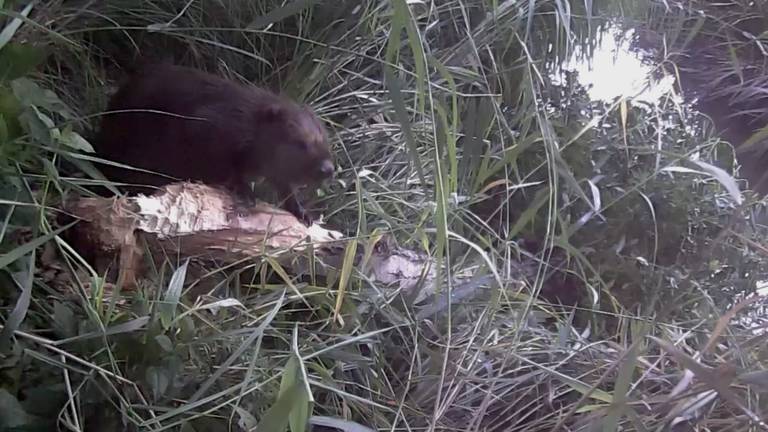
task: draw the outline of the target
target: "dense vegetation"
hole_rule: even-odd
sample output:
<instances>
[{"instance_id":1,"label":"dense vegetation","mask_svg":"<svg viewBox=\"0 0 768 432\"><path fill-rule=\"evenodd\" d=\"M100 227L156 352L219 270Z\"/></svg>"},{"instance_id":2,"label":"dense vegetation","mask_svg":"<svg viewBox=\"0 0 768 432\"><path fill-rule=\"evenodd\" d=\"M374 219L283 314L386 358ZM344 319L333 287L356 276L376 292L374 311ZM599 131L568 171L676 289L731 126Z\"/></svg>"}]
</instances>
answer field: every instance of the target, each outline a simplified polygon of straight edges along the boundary
<instances>
[{"instance_id":1,"label":"dense vegetation","mask_svg":"<svg viewBox=\"0 0 768 432\"><path fill-rule=\"evenodd\" d=\"M730 113L760 114L744 94L763 95L760 84L765 26L754 22L761 6L733 1L726 12L705 2L633 1L421 1L51 0L46 2L0 1L4 18L0 49L0 431L65 430L304 430L309 417L316 430L406 430L548 431L559 430L765 430L765 323L759 302L739 304L757 290L766 273L762 204L740 179L730 135L721 133ZM137 292L125 292L93 269L67 241L57 212L62 202L106 184L89 143L111 91L138 57L172 60L280 90L313 106L331 130L339 171L314 202L330 226L349 236L349 247L371 248L375 239L427 254L442 264L439 286L424 286L420 303L398 289L373 282L348 262L335 273L350 275L342 290L338 277L291 279L267 257L233 268L205 262L203 272L169 255ZM609 25L623 25L643 36L638 44L659 68L682 79L683 101L668 95L652 105L634 100L592 101L573 75L558 68L575 53L588 57ZM208 296L168 294L193 284L207 271L224 277ZM694 64L675 68L703 48L718 68ZM762 117L755 115L749 135L737 139L759 144ZM459 289L449 308L432 307ZM725 31L747 21L756 28ZM724 91L702 104L715 86ZM473 276L457 286L457 274Z\"/></svg>"}]
</instances>

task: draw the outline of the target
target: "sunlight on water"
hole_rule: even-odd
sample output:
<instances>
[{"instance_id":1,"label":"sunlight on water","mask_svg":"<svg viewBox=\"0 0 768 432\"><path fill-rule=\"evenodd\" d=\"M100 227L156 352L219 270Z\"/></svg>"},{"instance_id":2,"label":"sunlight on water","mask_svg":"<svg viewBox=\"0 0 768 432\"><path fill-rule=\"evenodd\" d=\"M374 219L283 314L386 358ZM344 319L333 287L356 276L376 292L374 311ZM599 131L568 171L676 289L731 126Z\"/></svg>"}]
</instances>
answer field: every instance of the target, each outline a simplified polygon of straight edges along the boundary
<instances>
[{"instance_id":1,"label":"sunlight on water","mask_svg":"<svg viewBox=\"0 0 768 432\"><path fill-rule=\"evenodd\" d=\"M620 97L628 97L635 100L653 104L666 95L670 94L675 81L674 76L666 75L660 80L653 78L654 72L654 66L643 63L638 55L630 50L630 41L634 32L630 30L622 34L620 30L612 27L604 31L602 39L596 48L592 59L585 59L577 49L573 56L561 67L567 71L577 72L579 83L588 89L588 93L593 100L611 102Z\"/></svg>"}]
</instances>

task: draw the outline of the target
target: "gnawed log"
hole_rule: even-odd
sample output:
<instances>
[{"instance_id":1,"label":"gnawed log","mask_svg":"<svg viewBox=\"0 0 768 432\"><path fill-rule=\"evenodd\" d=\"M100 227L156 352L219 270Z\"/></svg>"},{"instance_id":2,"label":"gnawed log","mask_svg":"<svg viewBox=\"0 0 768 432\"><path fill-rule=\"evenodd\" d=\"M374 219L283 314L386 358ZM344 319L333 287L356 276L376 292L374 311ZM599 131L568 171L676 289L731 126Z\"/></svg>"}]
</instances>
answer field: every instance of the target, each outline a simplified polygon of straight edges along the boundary
<instances>
[{"instance_id":1,"label":"gnawed log","mask_svg":"<svg viewBox=\"0 0 768 432\"><path fill-rule=\"evenodd\" d=\"M117 283L124 290L134 289L145 276L143 252L147 246L152 258L170 257L201 262L216 262L215 267L251 262L267 256L283 265L285 270L295 275L308 274L323 276L341 269L350 239L339 232L327 229L316 223L308 228L290 213L265 203L246 204L234 198L225 190L197 183L170 184L152 195L108 198L81 197L69 202L65 209L69 214L81 219L68 237L76 242L76 249L110 264L117 262ZM420 319L442 312L452 303L491 298L491 286L498 286L499 281L484 271L469 270L460 274L452 273L453 295L448 299L444 270L437 284L436 261L427 254L397 246L391 237L386 234L356 241L361 242L353 261L355 271L376 285L365 290L371 302L386 301L395 291L404 294L412 304L422 303ZM385 298L374 300L383 293Z\"/></svg>"},{"instance_id":2,"label":"gnawed log","mask_svg":"<svg viewBox=\"0 0 768 432\"><path fill-rule=\"evenodd\" d=\"M267 255L279 260L302 253L311 245L317 253L333 255L332 251L344 246L338 242L344 236L339 232L326 229L317 224L307 227L290 213L265 203L246 204L238 201L225 190L197 183L175 183L162 188L156 194L113 198L93 198L83 197L70 202L66 209L68 213L82 220L70 237L77 237L79 247L89 248L93 255L109 258L118 257L119 273L118 283L127 288L135 287L142 253L139 239L144 238L152 251L174 254L179 257L202 259L230 263Z\"/></svg>"}]
</instances>

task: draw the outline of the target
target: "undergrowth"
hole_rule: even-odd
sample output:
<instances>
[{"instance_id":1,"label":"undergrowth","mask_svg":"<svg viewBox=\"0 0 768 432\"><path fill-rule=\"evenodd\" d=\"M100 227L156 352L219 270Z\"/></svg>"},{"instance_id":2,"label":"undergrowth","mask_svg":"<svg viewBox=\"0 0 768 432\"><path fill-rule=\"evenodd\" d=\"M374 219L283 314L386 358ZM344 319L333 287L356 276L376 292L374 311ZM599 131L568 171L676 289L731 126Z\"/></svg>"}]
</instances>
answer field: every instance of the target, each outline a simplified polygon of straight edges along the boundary
<instances>
[{"instance_id":1,"label":"undergrowth","mask_svg":"<svg viewBox=\"0 0 768 432\"><path fill-rule=\"evenodd\" d=\"M759 301L727 312L757 289L765 275L763 229L750 218L763 205L749 193L737 193L732 148L714 135L706 119L671 96L651 105L625 99L607 103L592 101L571 75L556 85L557 66L576 49L589 54L601 26L623 13L644 13L638 2L492 1L212 1L55 1L43 3L5 2L0 37L0 270L0 430L260 430L362 430L449 431L658 430L671 424L696 424L702 430L758 430L767 406L760 392L766 354ZM311 205L362 250L383 234L389 243L430 256L443 265L438 286L421 286L428 295L416 303L395 287L379 284L348 262L325 278L286 277L269 257L223 269L211 262L186 262L167 255L136 292L123 291L92 265L68 240L59 216L62 202L110 183L97 171L102 163L88 144L111 92L136 59L169 59L284 92L311 105L330 129L338 170L335 178L317 191ZM342 291L339 274L351 275ZM473 276L457 286L458 274ZM450 307L436 307L448 295Z\"/></svg>"}]
</instances>

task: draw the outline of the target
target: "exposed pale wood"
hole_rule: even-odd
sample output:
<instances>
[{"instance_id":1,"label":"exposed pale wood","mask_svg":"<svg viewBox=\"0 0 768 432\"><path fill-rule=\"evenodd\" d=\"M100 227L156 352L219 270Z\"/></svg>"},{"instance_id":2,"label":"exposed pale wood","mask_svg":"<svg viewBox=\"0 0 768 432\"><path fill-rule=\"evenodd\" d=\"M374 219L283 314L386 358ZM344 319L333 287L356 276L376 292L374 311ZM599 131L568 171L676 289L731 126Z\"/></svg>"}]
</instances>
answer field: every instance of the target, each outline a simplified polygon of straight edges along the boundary
<instances>
[{"instance_id":1,"label":"exposed pale wood","mask_svg":"<svg viewBox=\"0 0 768 432\"><path fill-rule=\"evenodd\" d=\"M339 246L343 234L323 228L317 224L307 227L290 213L265 203L246 204L236 201L227 191L197 183L177 183L166 186L155 194L116 198L80 198L69 204L66 211L84 221L76 229L76 235L81 237L79 243L94 249L96 253L119 257L120 275L118 281L126 287L135 286L142 252L138 238L143 237L153 250L176 254L181 257L203 258L228 263L268 254L276 258L299 254L312 244L317 253L328 253Z\"/></svg>"}]
</instances>

